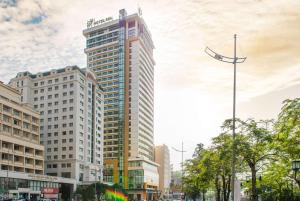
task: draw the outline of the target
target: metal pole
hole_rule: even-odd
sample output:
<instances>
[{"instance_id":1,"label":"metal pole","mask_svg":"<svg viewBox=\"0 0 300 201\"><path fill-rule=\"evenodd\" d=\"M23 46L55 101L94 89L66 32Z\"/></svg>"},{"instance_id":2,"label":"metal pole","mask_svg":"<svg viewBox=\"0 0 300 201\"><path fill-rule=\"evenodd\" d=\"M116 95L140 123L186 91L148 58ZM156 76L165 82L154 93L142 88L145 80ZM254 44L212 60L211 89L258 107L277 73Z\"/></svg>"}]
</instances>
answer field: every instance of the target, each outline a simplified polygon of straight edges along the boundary
<instances>
[{"instance_id":1,"label":"metal pole","mask_svg":"<svg viewBox=\"0 0 300 201\"><path fill-rule=\"evenodd\" d=\"M181 195L183 199L183 151L184 153L183 146L183 140L182 142L182 147L181 151L182 155L182 162L181 167L182 171L181 180L181 191L182 195Z\"/></svg>"},{"instance_id":2,"label":"metal pole","mask_svg":"<svg viewBox=\"0 0 300 201\"><path fill-rule=\"evenodd\" d=\"M236 108L236 58L236 34L234 34L234 62L233 60L234 68L234 75L233 92L233 134L232 139L233 137L232 154L232 201L234 201L234 197L235 189L234 185L235 183L235 160L236 156L235 149L235 139L236 135L235 130L235 126L236 118L235 120Z\"/></svg>"}]
</instances>

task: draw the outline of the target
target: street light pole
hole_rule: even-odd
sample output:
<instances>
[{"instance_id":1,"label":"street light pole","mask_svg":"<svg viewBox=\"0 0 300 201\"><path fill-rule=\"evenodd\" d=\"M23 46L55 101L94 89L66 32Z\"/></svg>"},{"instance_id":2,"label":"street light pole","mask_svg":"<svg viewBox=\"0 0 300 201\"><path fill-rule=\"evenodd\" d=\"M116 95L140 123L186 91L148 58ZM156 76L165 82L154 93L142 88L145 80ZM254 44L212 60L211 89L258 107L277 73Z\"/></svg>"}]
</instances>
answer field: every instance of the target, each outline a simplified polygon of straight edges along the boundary
<instances>
[{"instance_id":1,"label":"street light pole","mask_svg":"<svg viewBox=\"0 0 300 201\"><path fill-rule=\"evenodd\" d=\"M181 152L181 162L182 160L181 165L181 193L183 193L183 174L184 176L183 172L184 174L183 167L183 153L187 151L184 151L183 146L183 142L182 140L182 145L181 150L175 149L177 148L172 147L172 149L178 152Z\"/></svg>"},{"instance_id":2,"label":"street light pole","mask_svg":"<svg viewBox=\"0 0 300 201\"><path fill-rule=\"evenodd\" d=\"M236 34L234 34L234 56L233 58L231 57L224 56L217 53L210 49L211 48L206 47L205 52L210 56L217 60L228 63L232 63L234 66L234 73L233 92L233 131L232 138L233 140L232 151L232 192L231 197L232 195L232 201L234 201L234 192L235 188L234 186L235 182L235 178L236 170L235 172L236 155L235 151L236 151L235 147L236 147L235 137L236 137L235 127L236 121L236 64L239 63L243 63L246 59L246 57L244 57L238 58L236 55Z\"/></svg>"}]
</instances>

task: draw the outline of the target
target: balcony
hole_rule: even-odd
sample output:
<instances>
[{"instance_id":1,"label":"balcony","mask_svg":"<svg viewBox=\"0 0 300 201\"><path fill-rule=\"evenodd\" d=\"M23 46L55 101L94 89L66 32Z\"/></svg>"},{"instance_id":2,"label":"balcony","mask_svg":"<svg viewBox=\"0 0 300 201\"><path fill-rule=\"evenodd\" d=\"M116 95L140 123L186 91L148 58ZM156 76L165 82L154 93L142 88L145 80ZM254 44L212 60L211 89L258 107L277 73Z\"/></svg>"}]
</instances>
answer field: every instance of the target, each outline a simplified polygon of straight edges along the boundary
<instances>
[{"instance_id":1,"label":"balcony","mask_svg":"<svg viewBox=\"0 0 300 201\"><path fill-rule=\"evenodd\" d=\"M21 150L16 150L15 148L14 152L15 154L20 155L24 155L24 152Z\"/></svg>"},{"instance_id":2,"label":"balcony","mask_svg":"<svg viewBox=\"0 0 300 201\"><path fill-rule=\"evenodd\" d=\"M24 166L24 162L20 161L14 161L14 165L16 166L20 166L23 167Z\"/></svg>"},{"instance_id":3,"label":"balcony","mask_svg":"<svg viewBox=\"0 0 300 201\"><path fill-rule=\"evenodd\" d=\"M33 168L35 166L31 163L25 163L25 167L28 168Z\"/></svg>"},{"instance_id":4,"label":"balcony","mask_svg":"<svg viewBox=\"0 0 300 201\"><path fill-rule=\"evenodd\" d=\"M2 147L2 152L9 153L13 153L13 152L12 148Z\"/></svg>"},{"instance_id":5,"label":"balcony","mask_svg":"<svg viewBox=\"0 0 300 201\"><path fill-rule=\"evenodd\" d=\"M43 170L43 165L39 164L37 165L36 163L35 167L36 169Z\"/></svg>"}]
</instances>

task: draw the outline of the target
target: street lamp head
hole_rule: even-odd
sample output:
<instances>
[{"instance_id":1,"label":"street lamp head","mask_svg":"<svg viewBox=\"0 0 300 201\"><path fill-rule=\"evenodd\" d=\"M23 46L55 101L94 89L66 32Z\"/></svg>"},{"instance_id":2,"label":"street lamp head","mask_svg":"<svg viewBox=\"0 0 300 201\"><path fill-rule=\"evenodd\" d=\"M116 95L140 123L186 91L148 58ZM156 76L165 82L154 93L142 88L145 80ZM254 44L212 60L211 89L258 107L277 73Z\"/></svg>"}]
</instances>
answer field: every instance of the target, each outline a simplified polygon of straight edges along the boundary
<instances>
[{"instance_id":1,"label":"street lamp head","mask_svg":"<svg viewBox=\"0 0 300 201\"><path fill-rule=\"evenodd\" d=\"M300 167L300 160L293 160L292 163L292 170L296 172L297 171L299 171Z\"/></svg>"}]
</instances>

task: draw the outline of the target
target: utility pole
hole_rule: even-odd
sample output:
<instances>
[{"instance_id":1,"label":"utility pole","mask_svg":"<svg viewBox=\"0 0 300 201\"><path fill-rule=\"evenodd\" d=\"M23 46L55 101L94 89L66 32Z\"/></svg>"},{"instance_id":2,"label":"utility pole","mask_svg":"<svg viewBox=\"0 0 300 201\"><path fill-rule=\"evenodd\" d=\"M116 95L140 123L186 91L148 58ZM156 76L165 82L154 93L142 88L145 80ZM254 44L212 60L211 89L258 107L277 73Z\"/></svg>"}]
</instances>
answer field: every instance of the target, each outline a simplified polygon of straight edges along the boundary
<instances>
[{"instance_id":1,"label":"utility pole","mask_svg":"<svg viewBox=\"0 0 300 201\"><path fill-rule=\"evenodd\" d=\"M234 71L233 90L233 132L232 136L233 140L232 151L232 190L231 194L232 198L232 201L234 201L234 197L235 189L234 185L235 183L235 176L236 172L235 168L236 158L236 144L235 140L236 134L235 130L236 116L236 64L239 63L243 63L246 59L246 57L244 57L238 58L236 55L236 40L237 38L235 33L234 35L234 57L227 57L219 54L210 49L211 48L206 47L205 52L210 56L217 60L228 63L232 63L234 66Z\"/></svg>"},{"instance_id":2,"label":"utility pole","mask_svg":"<svg viewBox=\"0 0 300 201\"><path fill-rule=\"evenodd\" d=\"M181 165L181 194L182 192L181 198L183 194L183 178L184 174L183 167L183 153L187 151L184 151L183 146L183 142L182 140L182 145L181 150L175 149L177 148L172 147L172 149L178 152L181 152L181 162L182 160Z\"/></svg>"}]
</instances>

